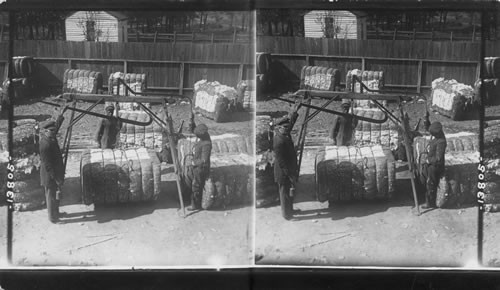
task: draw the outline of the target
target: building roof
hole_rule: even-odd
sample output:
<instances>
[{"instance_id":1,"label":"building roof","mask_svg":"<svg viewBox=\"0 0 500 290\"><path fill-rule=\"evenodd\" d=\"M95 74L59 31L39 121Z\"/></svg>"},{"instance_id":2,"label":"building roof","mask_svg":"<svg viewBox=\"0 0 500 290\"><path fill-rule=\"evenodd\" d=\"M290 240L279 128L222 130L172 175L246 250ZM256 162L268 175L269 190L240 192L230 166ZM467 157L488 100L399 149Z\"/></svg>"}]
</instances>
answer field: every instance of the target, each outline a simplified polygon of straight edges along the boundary
<instances>
[{"instance_id":1,"label":"building roof","mask_svg":"<svg viewBox=\"0 0 500 290\"><path fill-rule=\"evenodd\" d=\"M116 11L101 11L99 12L103 12L107 13L116 18L119 20L124 20L128 19L128 16L123 13ZM63 18L68 18L77 12L79 11L74 11L69 13Z\"/></svg>"}]
</instances>

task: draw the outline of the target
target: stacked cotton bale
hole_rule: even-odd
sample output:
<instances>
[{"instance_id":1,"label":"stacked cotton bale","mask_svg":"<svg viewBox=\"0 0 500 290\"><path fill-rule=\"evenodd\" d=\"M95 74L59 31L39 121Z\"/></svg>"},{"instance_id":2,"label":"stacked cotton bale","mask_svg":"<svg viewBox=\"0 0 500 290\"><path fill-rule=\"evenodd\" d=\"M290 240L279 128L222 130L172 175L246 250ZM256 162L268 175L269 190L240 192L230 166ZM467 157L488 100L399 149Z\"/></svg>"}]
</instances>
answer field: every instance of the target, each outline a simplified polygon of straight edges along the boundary
<instances>
[{"instance_id":1,"label":"stacked cotton bale","mask_svg":"<svg viewBox=\"0 0 500 290\"><path fill-rule=\"evenodd\" d=\"M212 82L208 82L207 80L201 80L194 84L194 96L193 98L195 111L210 119L214 120L216 122L226 122L231 121L231 117L232 113L235 109L237 101L237 93L235 89L229 86L223 85L216 81Z\"/></svg>"},{"instance_id":2,"label":"stacked cotton bale","mask_svg":"<svg viewBox=\"0 0 500 290\"><path fill-rule=\"evenodd\" d=\"M370 89L375 90L381 90L384 86L384 76L383 71L362 71L358 69L349 70L346 77L346 91L351 91L357 93L361 93L361 86L359 82L355 82L354 86L353 88L353 83L352 76L355 75L360 78L363 84ZM364 108L373 108L377 106L369 100L354 100L354 106ZM370 94L374 94L373 98L376 99L376 92L369 92L363 89L363 93ZM387 102L384 100L380 103L386 105Z\"/></svg>"},{"instance_id":3,"label":"stacked cotton bale","mask_svg":"<svg viewBox=\"0 0 500 290\"><path fill-rule=\"evenodd\" d=\"M477 182L477 163L479 159L479 152L478 137L475 133L463 132L459 133L446 135L447 145L445 156L445 173L440 180L437 192L436 205L439 207L447 207L469 203L474 199L475 193L475 185ZM413 147L415 160L418 165L419 174L422 174L422 164L426 163L428 147L430 136L423 136L414 138Z\"/></svg>"},{"instance_id":4,"label":"stacked cotton bale","mask_svg":"<svg viewBox=\"0 0 500 290\"><path fill-rule=\"evenodd\" d=\"M123 122L120 132L120 145L122 148L137 147L145 147L150 149L154 149L158 151L162 149L163 129L159 124L154 121L148 126L140 126ZM125 111L119 110L119 116L120 118L143 122L147 122L151 117L144 111ZM159 117L163 119L163 114L159 113Z\"/></svg>"},{"instance_id":5,"label":"stacked cotton bale","mask_svg":"<svg viewBox=\"0 0 500 290\"><path fill-rule=\"evenodd\" d=\"M211 136L212 146L212 153L240 153L253 155L253 146L251 136L233 134L229 133L227 134L219 135L215 135ZM182 152L182 157L183 157L190 153L193 145L196 141L197 137L186 137L186 138L179 140L177 147L179 152Z\"/></svg>"},{"instance_id":6,"label":"stacked cotton bale","mask_svg":"<svg viewBox=\"0 0 500 290\"><path fill-rule=\"evenodd\" d=\"M345 146L328 146L318 151L315 160L316 194L319 201L322 202L329 200L337 202L358 201L364 200L387 199L391 198L395 190L395 162L391 152L379 145L365 147Z\"/></svg>"},{"instance_id":7,"label":"stacked cotton bale","mask_svg":"<svg viewBox=\"0 0 500 290\"><path fill-rule=\"evenodd\" d=\"M446 80L443 78L438 78L432 82L432 100L431 109L456 121L463 120L467 112L473 107L474 101L474 89L470 86L460 83L455 80Z\"/></svg>"},{"instance_id":8,"label":"stacked cotton bale","mask_svg":"<svg viewBox=\"0 0 500 290\"><path fill-rule=\"evenodd\" d=\"M301 71L300 80L300 89L323 90L333 91L338 90L340 83L340 71L337 69L319 66L304 66Z\"/></svg>"},{"instance_id":9,"label":"stacked cotton bale","mask_svg":"<svg viewBox=\"0 0 500 290\"><path fill-rule=\"evenodd\" d=\"M484 199L485 207L485 211L490 212L496 212L500 211L500 159L489 159L484 162L485 168L486 166L485 177Z\"/></svg>"},{"instance_id":10,"label":"stacked cotton bale","mask_svg":"<svg viewBox=\"0 0 500 290\"><path fill-rule=\"evenodd\" d=\"M14 178L15 182L13 191L14 193L14 206L15 210L23 211L37 209L44 206L45 202L45 196L43 187L41 187L39 171L40 165L40 159L38 151L38 140L35 128L37 124L34 119L24 119L13 122L13 150L12 154L14 167Z\"/></svg>"},{"instance_id":11,"label":"stacked cotton bale","mask_svg":"<svg viewBox=\"0 0 500 290\"><path fill-rule=\"evenodd\" d=\"M108 90L109 94L123 96L135 96L135 94L128 91L124 85L119 81L119 79L123 80L126 85L132 89L135 93L141 93L145 91L147 87L147 81L146 74L126 73L119 72L115 72L109 76L108 83ZM120 109L127 110L140 110L138 103L120 103ZM150 107L150 103L142 103L148 107ZM114 102L106 102L106 105L111 104Z\"/></svg>"},{"instance_id":12,"label":"stacked cotton bale","mask_svg":"<svg viewBox=\"0 0 500 290\"><path fill-rule=\"evenodd\" d=\"M224 207L233 204L240 204L250 201L253 193L253 172L252 165L253 159L251 154L243 153L241 149L240 152L234 152L216 153L212 151L211 158L210 173L205 185L202 197L202 208L209 209ZM185 186L190 190L191 188L191 179L192 169L191 162L193 155L192 151L195 143L189 139L180 139L178 143L178 153L182 171L181 175ZM225 140L220 140L221 145ZM234 147L238 150L243 148Z\"/></svg>"},{"instance_id":13,"label":"stacked cotton bale","mask_svg":"<svg viewBox=\"0 0 500 290\"><path fill-rule=\"evenodd\" d=\"M272 141L273 135L270 126L272 119L270 115L257 115L255 122L256 126L255 131L256 156L255 173L255 185L256 207L264 207L273 203L278 197L276 187L274 180L274 169L273 167L274 161Z\"/></svg>"},{"instance_id":14,"label":"stacked cotton bale","mask_svg":"<svg viewBox=\"0 0 500 290\"><path fill-rule=\"evenodd\" d=\"M144 148L139 148L135 149L91 149L83 153L81 157L80 171L82 192L82 199L85 204L110 204L157 200L160 193L160 183L161 179L160 162L155 152Z\"/></svg>"},{"instance_id":15,"label":"stacked cotton bale","mask_svg":"<svg viewBox=\"0 0 500 290\"><path fill-rule=\"evenodd\" d=\"M239 99L238 104L241 104L241 107L245 110L250 111L254 111L255 109L256 91L256 84L254 80L243 80L238 83L237 88Z\"/></svg>"},{"instance_id":16,"label":"stacked cotton bale","mask_svg":"<svg viewBox=\"0 0 500 290\"><path fill-rule=\"evenodd\" d=\"M103 77L101 73L93 71L77 69L68 69L64 71L63 80L63 93L84 93L95 94L99 93L102 89L103 83Z\"/></svg>"},{"instance_id":17,"label":"stacked cotton bale","mask_svg":"<svg viewBox=\"0 0 500 290\"><path fill-rule=\"evenodd\" d=\"M358 121L354 134L354 141L356 145L378 144L392 149L396 148L399 142L399 130L397 125L389 119L387 121L381 124L364 121ZM369 118L382 120L385 116L384 113L377 108L369 109L371 108L358 108L360 107L354 109L353 113L356 115Z\"/></svg>"}]
</instances>

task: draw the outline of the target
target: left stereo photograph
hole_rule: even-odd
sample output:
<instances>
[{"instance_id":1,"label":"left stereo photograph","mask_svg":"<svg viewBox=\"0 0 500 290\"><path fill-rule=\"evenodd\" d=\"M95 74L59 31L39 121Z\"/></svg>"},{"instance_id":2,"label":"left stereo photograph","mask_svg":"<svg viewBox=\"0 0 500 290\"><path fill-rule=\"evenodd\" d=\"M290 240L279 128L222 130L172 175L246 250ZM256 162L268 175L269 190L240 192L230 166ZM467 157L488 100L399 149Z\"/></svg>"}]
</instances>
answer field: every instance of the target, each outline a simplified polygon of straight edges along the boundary
<instances>
[{"instance_id":1,"label":"left stereo photograph","mask_svg":"<svg viewBox=\"0 0 500 290\"><path fill-rule=\"evenodd\" d=\"M23 10L0 14L0 69L2 102L12 103L13 157L15 184L13 222L11 266L91 266L216 267L228 265L253 265L254 154L253 125L255 101L254 68L254 11L99 11ZM5 151L8 119L0 120L1 151ZM0 218L0 248L6 248L6 223ZM9 55L9 41L13 46L13 54Z\"/></svg>"}]
</instances>

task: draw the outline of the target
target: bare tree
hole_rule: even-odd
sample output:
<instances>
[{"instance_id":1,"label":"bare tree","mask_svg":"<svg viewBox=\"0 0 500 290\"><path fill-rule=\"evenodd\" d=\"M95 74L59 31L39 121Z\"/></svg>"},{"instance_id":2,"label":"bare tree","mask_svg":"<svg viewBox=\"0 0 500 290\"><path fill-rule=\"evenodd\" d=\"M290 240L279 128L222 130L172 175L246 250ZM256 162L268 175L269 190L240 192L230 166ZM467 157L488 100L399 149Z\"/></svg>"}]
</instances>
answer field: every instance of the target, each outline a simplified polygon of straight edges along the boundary
<instances>
[{"instance_id":1,"label":"bare tree","mask_svg":"<svg viewBox=\"0 0 500 290\"><path fill-rule=\"evenodd\" d=\"M101 22L98 16L99 11L85 11L85 16L78 19L77 26L81 29L86 41L104 42L109 41L109 27L107 31L103 31Z\"/></svg>"},{"instance_id":2,"label":"bare tree","mask_svg":"<svg viewBox=\"0 0 500 290\"><path fill-rule=\"evenodd\" d=\"M333 38L338 39L340 34L342 30L341 26L339 24L338 17L335 13L335 11L329 10L324 10L326 11L321 11L317 16L315 20L315 22L319 24L323 33L326 38Z\"/></svg>"}]
</instances>

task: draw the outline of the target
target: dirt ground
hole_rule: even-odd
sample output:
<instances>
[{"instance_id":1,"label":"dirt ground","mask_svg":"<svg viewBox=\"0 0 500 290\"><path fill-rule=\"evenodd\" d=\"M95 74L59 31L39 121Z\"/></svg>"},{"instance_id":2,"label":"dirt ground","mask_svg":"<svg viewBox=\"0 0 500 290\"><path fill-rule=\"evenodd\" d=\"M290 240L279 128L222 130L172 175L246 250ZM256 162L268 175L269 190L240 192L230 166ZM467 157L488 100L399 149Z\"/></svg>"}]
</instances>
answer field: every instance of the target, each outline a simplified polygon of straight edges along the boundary
<instances>
[{"instance_id":1,"label":"dirt ground","mask_svg":"<svg viewBox=\"0 0 500 290\"><path fill-rule=\"evenodd\" d=\"M197 266L249 265L253 258L252 244L253 220L254 209L249 205L216 210L193 212L184 218L178 202L175 178L172 165L162 164L161 194L157 201L145 203L114 205L95 209L93 205L87 206L81 203L79 173L81 148L92 144L89 140L97 128L98 118L86 116L73 130L76 141L70 152L60 211L64 213L59 224L52 224L48 221L47 210L43 207L36 210L21 212L14 212L13 264L25 266L159 266ZM230 132L239 133L249 131L252 125L250 113L239 113L237 122L217 124L200 116L195 117L197 123L203 122L207 124L212 135ZM52 107L38 102L29 102L15 107L15 120L29 118L43 120L53 113ZM171 112L176 129L182 120L188 121L189 106L185 104L171 107ZM5 247L4 235L6 226L1 218L0 227L0 250ZM95 111L103 112L103 105L98 105ZM79 104L82 109L90 104ZM0 210L7 211L4 205ZM69 119L68 112L65 119Z\"/></svg>"},{"instance_id":2,"label":"dirt ground","mask_svg":"<svg viewBox=\"0 0 500 290\"><path fill-rule=\"evenodd\" d=\"M256 209L256 232L255 241L256 263L264 265L277 264L336 266L447 266L455 267L474 266L477 256L477 209L473 204L455 208L422 211L420 216L416 215L408 171L398 166L396 192L392 200L387 201L339 204L328 210L328 202L320 203L315 198L314 175L314 157L317 149L310 147L304 153L294 207L297 211L291 221L287 221L281 217L279 204L266 208ZM454 122L443 116L431 113L431 121L442 121L446 134L467 131L478 133L479 124L478 120ZM483 261L488 265L495 265L499 256L499 236L488 233L485 237ZM291 108L280 101L268 99L258 102L257 114L270 114L276 117L283 114ZM321 112L308 126L308 132L319 132L326 133L333 116ZM405 105L413 125L425 114L425 103L416 103ZM500 214L486 214L485 231L494 228L500 221ZM339 110L338 101L328 107ZM300 117L294 128L299 128L302 121ZM418 196L421 204L424 200L423 196ZM325 101L315 101L318 106Z\"/></svg>"}]
</instances>

